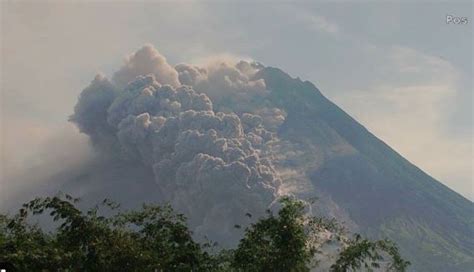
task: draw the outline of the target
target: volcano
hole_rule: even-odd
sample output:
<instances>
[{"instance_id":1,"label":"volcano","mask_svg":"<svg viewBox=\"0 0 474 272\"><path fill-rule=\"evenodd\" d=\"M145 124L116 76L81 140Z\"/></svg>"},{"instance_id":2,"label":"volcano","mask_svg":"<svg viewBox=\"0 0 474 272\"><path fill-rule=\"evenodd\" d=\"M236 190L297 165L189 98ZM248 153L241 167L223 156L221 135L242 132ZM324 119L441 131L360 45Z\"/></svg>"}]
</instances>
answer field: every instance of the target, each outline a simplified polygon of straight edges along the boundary
<instances>
[{"instance_id":1,"label":"volcano","mask_svg":"<svg viewBox=\"0 0 474 272\"><path fill-rule=\"evenodd\" d=\"M375 239L387 238L397 242L403 256L412 262L412 271L470 271L474 265L474 204L439 182L408 161L330 101L310 82L291 77L280 69L265 66L259 63L243 61L230 63L224 61L202 66L179 64L173 67L151 46L146 46L126 59L124 66L109 79L99 74L81 94L70 119L89 140L99 155L73 169L64 169L48 179L50 183L39 183L41 188L32 189L29 195L60 190L93 203L108 197L130 208L145 202L169 202L177 210L187 216L194 232L230 247L235 245L242 233L235 233L234 224L245 225L249 223L248 212L255 219L273 205L279 196L290 194L302 199L316 199L310 210L313 214L337 218L351 232L357 232Z\"/></svg>"}]
</instances>

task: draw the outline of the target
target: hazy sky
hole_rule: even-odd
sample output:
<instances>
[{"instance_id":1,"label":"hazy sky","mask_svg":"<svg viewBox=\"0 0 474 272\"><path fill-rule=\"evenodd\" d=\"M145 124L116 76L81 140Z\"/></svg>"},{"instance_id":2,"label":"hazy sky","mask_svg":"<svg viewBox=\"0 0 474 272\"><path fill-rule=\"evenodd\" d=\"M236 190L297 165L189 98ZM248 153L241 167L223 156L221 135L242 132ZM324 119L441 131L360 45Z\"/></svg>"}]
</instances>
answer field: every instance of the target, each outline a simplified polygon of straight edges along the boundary
<instances>
[{"instance_id":1,"label":"hazy sky","mask_svg":"<svg viewBox=\"0 0 474 272\"><path fill-rule=\"evenodd\" d=\"M324 94L409 160L445 184L468 198L473 199L473 86L472 81L473 41L472 2L392 3L358 2L314 3L292 2L281 3L259 2L230 3L214 2L134 2L85 1L13 2L1 1L1 113L2 185L7 186L6 175L19 171L47 157L44 146L55 143L64 137L72 137L75 144L85 146L84 137L80 137L67 122L80 91L100 72L110 75L122 62L124 57L146 43L151 43L174 64L185 61L190 62L218 54L225 54L254 59L267 65L281 68L292 76L312 81ZM447 14L468 18L468 25L445 24Z\"/></svg>"}]
</instances>

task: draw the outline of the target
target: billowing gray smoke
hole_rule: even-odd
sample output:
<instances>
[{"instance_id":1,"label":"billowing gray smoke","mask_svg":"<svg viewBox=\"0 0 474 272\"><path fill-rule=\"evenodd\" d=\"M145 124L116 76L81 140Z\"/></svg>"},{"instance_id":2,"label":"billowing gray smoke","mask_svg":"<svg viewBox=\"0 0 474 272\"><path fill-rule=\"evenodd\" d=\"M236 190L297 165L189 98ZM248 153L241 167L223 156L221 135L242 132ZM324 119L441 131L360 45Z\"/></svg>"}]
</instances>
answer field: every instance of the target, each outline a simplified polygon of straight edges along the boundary
<instances>
[{"instance_id":1,"label":"billowing gray smoke","mask_svg":"<svg viewBox=\"0 0 474 272\"><path fill-rule=\"evenodd\" d=\"M107 121L107 110L118 94L117 88L103 75L98 74L88 87L84 89L80 95L79 100L74 109L74 114L70 117L70 121L74 122L82 133L88 134L94 146L102 151L114 149L112 148L116 141L114 138L115 131L114 127L110 126Z\"/></svg>"},{"instance_id":2,"label":"billowing gray smoke","mask_svg":"<svg viewBox=\"0 0 474 272\"><path fill-rule=\"evenodd\" d=\"M284 120L285 114L282 110L274 108L252 107L252 101L259 101L268 93L262 80L254 80L253 76L263 66L242 61L234 65L224 62L203 67L181 64L173 68L152 46L145 46L127 59L124 67L114 74L112 83L103 76L97 76L81 94L71 119L83 133L89 135L92 142L99 150L113 151L128 160L139 161L152 170L161 193L161 200L169 201L173 207L187 216L196 233L230 245L236 242L229 237L239 237L233 225L249 223L246 213L253 214L255 219L262 214L275 199L281 181L271 163L272 144L278 140L273 132Z\"/></svg>"}]
</instances>

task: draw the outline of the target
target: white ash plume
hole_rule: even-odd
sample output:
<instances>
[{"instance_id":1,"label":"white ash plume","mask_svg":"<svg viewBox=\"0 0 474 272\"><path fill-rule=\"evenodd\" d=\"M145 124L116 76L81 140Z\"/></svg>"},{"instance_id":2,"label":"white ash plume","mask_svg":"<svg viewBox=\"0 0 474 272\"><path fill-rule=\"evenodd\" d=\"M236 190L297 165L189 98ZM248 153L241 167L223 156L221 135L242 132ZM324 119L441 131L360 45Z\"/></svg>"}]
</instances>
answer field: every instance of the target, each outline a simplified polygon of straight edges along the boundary
<instances>
[{"instance_id":1,"label":"white ash plume","mask_svg":"<svg viewBox=\"0 0 474 272\"><path fill-rule=\"evenodd\" d=\"M153 74L160 84L168 84L172 86L179 86L178 73L171 65L169 65L165 57L158 52L152 45L147 44L133 54L127 57L125 60L124 66L114 74L113 81L120 87L126 86L129 82L134 80L137 76L144 75Z\"/></svg>"}]
</instances>

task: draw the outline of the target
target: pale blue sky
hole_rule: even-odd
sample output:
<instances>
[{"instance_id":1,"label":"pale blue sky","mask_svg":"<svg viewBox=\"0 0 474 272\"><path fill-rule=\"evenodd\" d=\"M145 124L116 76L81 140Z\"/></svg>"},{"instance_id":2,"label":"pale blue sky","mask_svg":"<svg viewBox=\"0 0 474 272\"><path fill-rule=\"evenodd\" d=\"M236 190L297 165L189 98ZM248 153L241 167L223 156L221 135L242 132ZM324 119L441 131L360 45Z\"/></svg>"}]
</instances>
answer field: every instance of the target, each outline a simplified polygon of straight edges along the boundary
<instances>
[{"instance_id":1,"label":"pale blue sky","mask_svg":"<svg viewBox=\"0 0 474 272\"><path fill-rule=\"evenodd\" d=\"M89 1L85 3L73 2L16 2L1 1L1 34L2 38L1 73L2 111L2 162L5 173L22 169L33 160L29 159L59 132L71 129L66 122L79 93L99 71L109 75L120 65L124 57L146 43L152 43L172 64L196 61L217 54L225 54L254 59L267 65L281 68L293 76L312 81L323 93L405 157L442 182L470 199L474 198L472 172L473 117L472 54L473 42L472 2L434 2L414 3L339 2L331 3L287 2L232 2L127 2ZM446 14L469 18L468 25L446 25Z\"/></svg>"}]
</instances>

